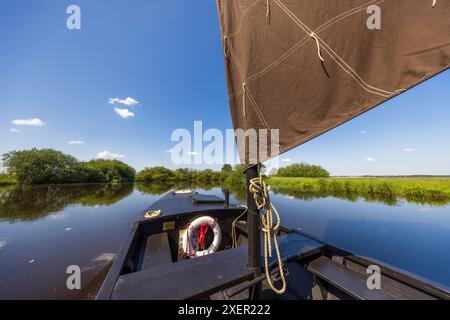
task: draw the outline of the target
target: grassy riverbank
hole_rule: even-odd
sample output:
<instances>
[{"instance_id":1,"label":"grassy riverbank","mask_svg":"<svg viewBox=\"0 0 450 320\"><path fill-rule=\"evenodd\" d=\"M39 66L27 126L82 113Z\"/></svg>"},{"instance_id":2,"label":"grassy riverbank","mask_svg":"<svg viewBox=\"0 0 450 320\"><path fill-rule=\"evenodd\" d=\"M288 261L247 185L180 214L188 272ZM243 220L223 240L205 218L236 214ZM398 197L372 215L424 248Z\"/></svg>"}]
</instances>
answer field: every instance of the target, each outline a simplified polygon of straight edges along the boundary
<instances>
[{"instance_id":1,"label":"grassy riverbank","mask_svg":"<svg viewBox=\"0 0 450 320\"><path fill-rule=\"evenodd\" d=\"M13 185L17 184L17 180L11 175L3 173L0 173L0 186L6 186Z\"/></svg>"},{"instance_id":2,"label":"grassy riverbank","mask_svg":"<svg viewBox=\"0 0 450 320\"><path fill-rule=\"evenodd\" d=\"M450 202L450 178L398 178L394 177L390 178L380 178L376 177L372 178L292 178L272 177L267 180L275 192L300 192L330 194L344 193L365 196L381 195L391 197L396 197L403 198L407 200L420 202L427 201Z\"/></svg>"}]
</instances>

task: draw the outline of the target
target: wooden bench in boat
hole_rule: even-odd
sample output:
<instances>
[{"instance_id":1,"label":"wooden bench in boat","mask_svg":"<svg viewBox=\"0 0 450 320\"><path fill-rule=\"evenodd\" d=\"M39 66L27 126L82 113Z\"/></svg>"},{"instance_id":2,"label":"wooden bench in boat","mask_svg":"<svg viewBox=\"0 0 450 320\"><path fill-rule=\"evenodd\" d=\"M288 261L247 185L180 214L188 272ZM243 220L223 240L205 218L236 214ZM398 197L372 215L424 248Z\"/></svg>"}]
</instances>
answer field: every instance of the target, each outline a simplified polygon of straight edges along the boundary
<instances>
[{"instance_id":1,"label":"wooden bench in boat","mask_svg":"<svg viewBox=\"0 0 450 320\"><path fill-rule=\"evenodd\" d=\"M183 260L176 263L166 264L151 268L143 268L142 271L120 276L111 299L119 300L139 299L144 300L184 300L204 298L219 291L223 290L252 279L252 274L247 267L248 249L245 245L238 248L222 251L200 258ZM280 239L280 249L283 261L287 262L306 257L318 253L323 244L297 234L293 234Z\"/></svg>"},{"instance_id":2,"label":"wooden bench in boat","mask_svg":"<svg viewBox=\"0 0 450 320\"><path fill-rule=\"evenodd\" d=\"M169 244L169 239L167 233L163 233L159 234L155 234L148 237L146 244L141 270L151 269L163 265L170 264L173 262Z\"/></svg>"},{"instance_id":3,"label":"wooden bench in boat","mask_svg":"<svg viewBox=\"0 0 450 320\"><path fill-rule=\"evenodd\" d=\"M316 276L355 299L362 300L393 300L395 298L383 290L370 290L367 286L367 277L355 271L350 269L343 265L339 264L324 256L322 256L308 264L307 269Z\"/></svg>"},{"instance_id":4,"label":"wooden bench in boat","mask_svg":"<svg viewBox=\"0 0 450 320\"><path fill-rule=\"evenodd\" d=\"M225 202L226 201L222 198L218 197L214 195L206 195L200 194L196 194L191 196L191 201L192 199L193 204L224 204Z\"/></svg>"},{"instance_id":5,"label":"wooden bench in boat","mask_svg":"<svg viewBox=\"0 0 450 320\"><path fill-rule=\"evenodd\" d=\"M122 276L118 280L112 299L123 300L135 299L146 300L183 300L201 298L213 293L224 287L228 287L251 278L252 275L247 268L247 252L245 247L235 249L222 251L215 254L195 259L187 259L169 265L165 265Z\"/></svg>"}]
</instances>

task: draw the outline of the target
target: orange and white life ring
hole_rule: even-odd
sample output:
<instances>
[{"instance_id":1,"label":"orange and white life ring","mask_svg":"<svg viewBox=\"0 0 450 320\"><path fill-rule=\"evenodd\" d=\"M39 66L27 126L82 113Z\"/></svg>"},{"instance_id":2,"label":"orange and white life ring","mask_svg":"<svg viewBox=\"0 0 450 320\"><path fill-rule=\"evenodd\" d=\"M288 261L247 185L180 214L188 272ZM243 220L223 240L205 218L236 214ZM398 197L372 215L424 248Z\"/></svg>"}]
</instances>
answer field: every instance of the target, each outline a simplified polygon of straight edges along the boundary
<instances>
[{"instance_id":1,"label":"orange and white life ring","mask_svg":"<svg viewBox=\"0 0 450 320\"><path fill-rule=\"evenodd\" d=\"M194 258L204 256L217 252L220 246L222 238L222 233L218 222L213 218L209 216L204 216L196 219L188 225L186 229L183 234L181 243L183 250L187 257ZM202 251L196 251L196 246L195 245L198 240L199 235L201 227L205 225L208 226L213 231L214 235L214 239L211 245L206 249Z\"/></svg>"}]
</instances>

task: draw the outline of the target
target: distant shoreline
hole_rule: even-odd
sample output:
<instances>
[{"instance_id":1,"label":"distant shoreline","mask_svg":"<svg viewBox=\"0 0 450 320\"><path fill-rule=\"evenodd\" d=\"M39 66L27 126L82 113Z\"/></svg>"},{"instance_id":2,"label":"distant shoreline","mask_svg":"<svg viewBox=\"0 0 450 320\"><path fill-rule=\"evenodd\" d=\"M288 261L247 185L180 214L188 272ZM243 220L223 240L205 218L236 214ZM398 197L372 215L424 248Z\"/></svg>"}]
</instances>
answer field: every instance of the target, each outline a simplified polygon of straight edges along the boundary
<instances>
[{"instance_id":1,"label":"distant shoreline","mask_svg":"<svg viewBox=\"0 0 450 320\"><path fill-rule=\"evenodd\" d=\"M330 178L356 178L354 179L363 178L381 178L381 179L385 178L389 179L390 178L450 178L450 175L360 175L362 176L356 175L358 176L330 176Z\"/></svg>"},{"instance_id":2,"label":"distant shoreline","mask_svg":"<svg viewBox=\"0 0 450 320\"><path fill-rule=\"evenodd\" d=\"M450 179L450 175L383 175L378 176L366 175L360 176L331 176L328 178L318 178L288 177L269 176L268 179L340 179L338 180L345 179ZM0 174L0 187L5 186L20 185L17 181L9 175L4 174ZM91 183L58 183L61 184L94 184L98 183L101 184L105 182L93 182ZM136 180L128 181L128 183L138 182L149 183L153 181L139 181L137 178ZM175 179L171 182L185 182L185 180L177 180ZM168 182L166 181L160 181L163 182Z\"/></svg>"},{"instance_id":3,"label":"distant shoreline","mask_svg":"<svg viewBox=\"0 0 450 320\"><path fill-rule=\"evenodd\" d=\"M268 183L275 192L307 193L312 194L332 195L343 194L365 197L381 196L393 199L396 198L402 198L412 202L422 203L433 202L433 203L446 204L450 203L450 177L440 176L415 177L409 176L391 177L341 177L319 178L294 178L272 177L268 178Z\"/></svg>"}]
</instances>

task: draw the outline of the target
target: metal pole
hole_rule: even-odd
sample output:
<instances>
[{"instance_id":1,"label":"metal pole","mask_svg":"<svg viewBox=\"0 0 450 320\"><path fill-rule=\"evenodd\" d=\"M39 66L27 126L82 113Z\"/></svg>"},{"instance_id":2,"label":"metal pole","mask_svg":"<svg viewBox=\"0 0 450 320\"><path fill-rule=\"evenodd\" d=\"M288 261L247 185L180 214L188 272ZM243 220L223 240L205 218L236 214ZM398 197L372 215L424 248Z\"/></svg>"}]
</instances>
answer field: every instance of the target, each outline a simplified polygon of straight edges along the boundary
<instances>
[{"instance_id":1,"label":"metal pole","mask_svg":"<svg viewBox=\"0 0 450 320\"><path fill-rule=\"evenodd\" d=\"M225 197L225 202L227 207L231 206L230 205L230 192L228 188L227 187L224 191Z\"/></svg>"},{"instance_id":2,"label":"metal pole","mask_svg":"<svg viewBox=\"0 0 450 320\"><path fill-rule=\"evenodd\" d=\"M253 166L246 171L247 185L247 204L248 208L247 217L248 246L248 265L249 269L253 274L255 279L260 277L262 273L261 268L262 264L261 253L261 245L259 225L260 223L260 215L252 194L249 189L250 183L251 180L258 177L258 166ZM261 300L262 296L262 283L258 283L251 290L251 297L255 300Z\"/></svg>"}]
</instances>

